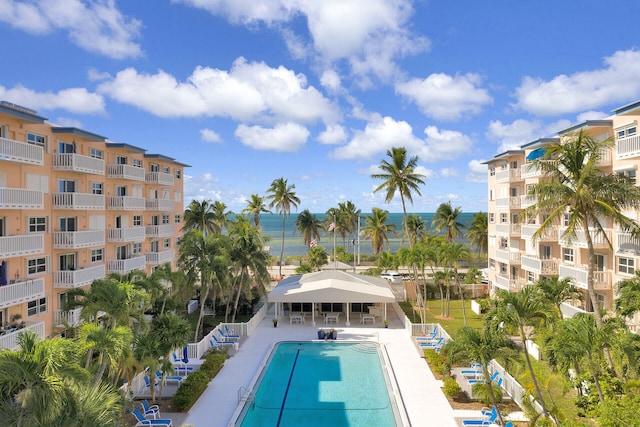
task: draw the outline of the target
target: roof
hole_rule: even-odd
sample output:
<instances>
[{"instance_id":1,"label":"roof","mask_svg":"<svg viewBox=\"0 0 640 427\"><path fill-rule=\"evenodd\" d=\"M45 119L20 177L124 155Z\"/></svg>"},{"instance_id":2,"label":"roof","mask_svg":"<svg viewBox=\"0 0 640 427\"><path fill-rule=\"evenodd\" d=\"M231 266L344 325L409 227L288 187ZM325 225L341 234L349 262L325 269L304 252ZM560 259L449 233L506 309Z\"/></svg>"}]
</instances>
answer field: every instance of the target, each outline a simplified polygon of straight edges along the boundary
<instances>
[{"instance_id":1,"label":"roof","mask_svg":"<svg viewBox=\"0 0 640 427\"><path fill-rule=\"evenodd\" d=\"M121 148L129 151L141 153L145 153L147 150L136 146L125 143L116 143L108 141L108 147L115 148Z\"/></svg>"},{"instance_id":2,"label":"roof","mask_svg":"<svg viewBox=\"0 0 640 427\"><path fill-rule=\"evenodd\" d=\"M343 262L337 261L335 262L331 261L321 267L321 270L347 270L352 269L353 271L354 266Z\"/></svg>"},{"instance_id":3,"label":"roof","mask_svg":"<svg viewBox=\"0 0 640 427\"><path fill-rule=\"evenodd\" d=\"M394 302L395 298L388 282L384 278L363 275L337 270L327 270L323 271L294 276L283 279L268 295L269 302L311 302L342 303L377 302Z\"/></svg>"},{"instance_id":4,"label":"roof","mask_svg":"<svg viewBox=\"0 0 640 427\"><path fill-rule=\"evenodd\" d=\"M0 101L0 113L7 114L19 119L39 124L43 124L47 119L44 117L37 115L36 111L7 101Z\"/></svg>"},{"instance_id":5,"label":"roof","mask_svg":"<svg viewBox=\"0 0 640 427\"><path fill-rule=\"evenodd\" d=\"M106 141L107 138L103 136L90 132L80 129L73 127L51 127L52 133L56 133L76 135L83 138L96 141L102 142Z\"/></svg>"}]
</instances>

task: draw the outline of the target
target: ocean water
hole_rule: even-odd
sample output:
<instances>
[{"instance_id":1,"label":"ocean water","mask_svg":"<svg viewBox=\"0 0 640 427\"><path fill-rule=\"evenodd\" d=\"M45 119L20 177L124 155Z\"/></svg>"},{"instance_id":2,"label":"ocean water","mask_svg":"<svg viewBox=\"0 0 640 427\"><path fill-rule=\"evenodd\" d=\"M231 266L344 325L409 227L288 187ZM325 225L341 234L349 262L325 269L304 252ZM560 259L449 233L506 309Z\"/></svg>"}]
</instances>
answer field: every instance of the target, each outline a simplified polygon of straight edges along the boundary
<instances>
[{"instance_id":1,"label":"ocean water","mask_svg":"<svg viewBox=\"0 0 640 427\"><path fill-rule=\"evenodd\" d=\"M262 214L260 224L263 233L269 240L267 244L270 248L271 255L279 258L282 241L282 216L275 214ZM284 257L306 255L309 248L303 243L301 234L296 229L295 223L298 213L292 213L285 221L285 234ZM329 255L333 250L333 239L330 233L322 233L318 245L324 247ZM353 254L354 248L350 241L355 240L357 254L358 237L353 235L344 242L341 237L337 235L336 246L342 246ZM403 230L403 213L389 213L389 224L396 224L396 230ZM360 254L373 254L371 240L366 240L361 236L359 241L360 247ZM390 250L395 253L402 244L402 236L389 236ZM426 221L427 227L432 233L437 234L431 227L431 223L434 213L416 213L408 212L419 216ZM475 213L463 212L459 218L459 222L468 227ZM468 243L465 236L461 235L455 240L461 243ZM361 216L361 228L365 223L364 217L371 214L364 212ZM323 213L315 213L321 221L327 216ZM465 233L466 228L461 231Z\"/></svg>"}]
</instances>

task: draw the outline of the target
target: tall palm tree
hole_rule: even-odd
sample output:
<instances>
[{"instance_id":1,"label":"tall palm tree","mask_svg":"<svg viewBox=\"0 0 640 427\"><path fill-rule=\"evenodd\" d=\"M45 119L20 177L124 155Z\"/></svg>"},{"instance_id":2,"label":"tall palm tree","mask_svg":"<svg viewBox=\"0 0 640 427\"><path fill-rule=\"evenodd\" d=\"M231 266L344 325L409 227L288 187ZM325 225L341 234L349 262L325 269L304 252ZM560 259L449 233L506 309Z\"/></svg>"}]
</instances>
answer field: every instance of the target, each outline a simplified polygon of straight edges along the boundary
<instances>
[{"instance_id":1,"label":"tall palm tree","mask_svg":"<svg viewBox=\"0 0 640 427\"><path fill-rule=\"evenodd\" d=\"M373 207L371 215L365 216L365 224L360 233L366 238L371 240L372 248L375 255L380 259L384 247L389 241L389 236L395 233L395 224L388 224L389 212L379 208Z\"/></svg>"},{"instance_id":2,"label":"tall palm tree","mask_svg":"<svg viewBox=\"0 0 640 427\"><path fill-rule=\"evenodd\" d=\"M450 242L444 246L443 256L446 263L450 268L459 292L461 300L464 327L467 325L466 312L465 308L464 293L458 272L459 262L469 260L469 252L466 244Z\"/></svg>"},{"instance_id":3,"label":"tall palm tree","mask_svg":"<svg viewBox=\"0 0 640 427\"><path fill-rule=\"evenodd\" d=\"M471 244L477 248L478 253L486 253L488 249L488 221L487 214L483 212L478 212L474 214L466 234Z\"/></svg>"},{"instance_id":4,"label":"tall palm tree","mask_svg":"<svg viewBox=\"0 0 640 427\"><path fill-rule=\"evenodd\" d=\"M188 343L191 332L191 327L189 322L173 313L164 313L154 318L152 322L151 334L158 344L160 354L162 354L166 365L170 365L169 360L171 352L176 349L184 346ZM161 384L160 397L162 396L162 386L164 380ZM164 369L162 372L164 378Z\"/></svg>"},{"instance_id":5,"label":"tall palm tree","mask_svg":"<svg viewBox=\"0 0 640 427\"><path fill-rule=\"evenodd\" d=\"M316 215L311 213L307 208L306 210L301 211L295 222L297 231L302 235L303 242L309 249L311 241L320 239L320 231L322 228L321 222Z\"/></svg>"},{"instance_id":6,"label":"tall palm tree","mask_svg":"<svg viewBox=\"0 0 640 427\"><path fill-rule=\"evenodd\" d=\"M617 285L617 293L618 297L616 298L615 305L616 311L621 315L625 317L631 317L640 311L640 270L638 270L633 278L622 280Z\"/></svg>"},{"instance_id":7,"label":"tall palm tree","mask_svg":"<svg viewBox=\"0 0 640 427\"><path fill-rule=\"evenodd\" d=\"M241 211L253 217L253 220L256 227L260 227L261 213L271 213L266 207L265 201L263 197L257 194L253 194L250 196L250 200L247 200L247 206Z\"/></svg>"},{"instance_id":8,"label":"tall palm tree","mask_svg":"<svg viewBox=\"0 0 640 427\"><path fill-rule=\"evenodd\" d=\"M118 326L114 328L107 328L101 324L83 323L80 328L78 336L81 342L85 343L87 347L87 355L85 365L85 369L89 370L94 359L98 366L95 371L94 384L96 387L102 380L104 374L108 367L112 365L116 368L118 362L126 351L131 345L133 341L133 334L130 328L125 326ZM97 360L92 356L97 353Z\"/></svg>"},{"instance_id":9,"label":"tall palm tree","mask_svg":"<svg viewBox=\"0 0 640 427\"><path fill-rule=\"evenodd\" d=\"M276 212L283 216L282 229L282 241L279 262L279 276L282 276L282 266L284 255L284 248L285 234L286 218L290 216L292 206L297 209L301 199L298 198L293 190L295 189L295 184L289 185L286 179L282 177L273 181L267 192L268 194L266 198L270 200L269 207L271 209L275 208Z\"/></svg>"},{"instance_id":10,"label":"tall palm tree","mask_svg":"<svg viewBox=\"0 0 640 427\"><path fill-rule=\"evenodd\" d=\"M462 212L461 207L452 208L450 200L449 202L440 204L435 213L431 225L439 232L445 229L445 237L447 241L451 242L458 236L465 227L459 220L459 218Z\"/></svg>"},{"instance_id":11,"label":"tall palm tree","mask_svg":"<svg viewBox=\"0 0 640 427\"><path fill-rule=\"evenodd\" d=\"M600 235L611 245L606 233L607 221L615 223L621 231L639 235L640 227L636 221L624 215L622 211L628 208L636 208L640 203L640 188L633 184L628 178L618 174L603 174L597 166L605 154L613 147L614 141L610 138L601 141L592 137L582 129L577 133L570 134L561 141L546 146L544 156L532 162L541 169L545 177L531 188L529 195L535 197L535 203L522 212L523 219L534 219L540 215L544 215L540 227L532 237L538 238L548 229L564 222L566 226L562 238L569 242L576 240L579 233L583 233L588 248L587 291L599 327L602 325L602 315L599 309L594 286L594 272L596 261L593 239Z\"/></svg>"},{"instance_id":12,"label":"tall palm tree","mask_svg":"<svg viewBox=\"0 0 640 427\"><path fill-rule=\"evenodd\" d=\"M550 278L543 278L537 281L535 285L545 299L555 307L556 311L556 319L560 321L563 317L561 309L561 303L572 300L581 300L582 294L578 288L571 282L571 278L567 277L560 280L558 276L553 276Z\"/></svg>"},{"instance_id":13,"label":"tall palm tree","mask_svg":"<svg viewBox=\"0 0 640 427\"><path fill-rule=\"evenodd\" d=\"M212 204L210 199L206 199L201 201L193 200L191 202L185 210L184 215L184 223L183 230L198 229L206 236L207 234L215 232L216 229L215 218Z\"/></svg>"},{"instance_id":14,"label":"tall palm tree","mask_svg":"<svg viewBox=\"0 0 640 427\"><path fill-rule=\"evenodd\" d=\"M348 235L353 235L356 231L358 218L361 212L352 201L349 200L345 202L339 203L338 207L340 220L341 225L345 232L343 239Z\"/></svg>"},{"instance_id":15,"label":"tall palm tree","mask_svg":"<svg viewBox=\"0 0 640 427\"><path fill-rule=\"evenodd\" d=\"M534 286L527 286L517 293L513 293L505 290L499 290L495 319L504 322L505 328L511 328L516 330L523 344L523 349L528 368L539 402L542 407L545 416L549 416L549 412L546 405L532 365L531 358L526 343L531 337L530 331L531 327L538 326L552 315L546 301L538 296L538 292Z\"/></svg>"},{"instance_id":16,"label":"tall palm tree","mask_svg":"<svg viewBox=\"0 0 640 427\"><path fill-rule=\"evenodd\" d=\"M407 162L407 152L405 147L394 147L386 152L389 160L383 159L380 163L379 168L381 172L376 174L372 174L371 177L376 180L383 180L384 182L375 189L374 193L383 190L386 192L385 199L386 204L391 202L397 192L400 196L403 210L404 220L404 231L408 230L406 205L406 201L413 203L413 192L420 196L421 195L419 186L425 184L424 180L425 176L421 174L416 173L415 169L419 160L418 156L413 156ZM412 246L412 240L409 238L409 245Z\"/></svg>"},{"instance_id":17,"label":"tall palm tree","mask_svg":"<svg viewBox=\"0 0 640 427\"><path fill-rule=\"evenodd\" d=\"M226 204L221 201L217 200L211 205L213 214L213 220L215 227L214 229L216 233L222 233L226 227L228 221L227 218L234 213L227 209Z\"/></svg>"},{"instance_id":18,"label":"tall palm tree","mask_svg":"<svg viewBox=\"0 0 640 427\"><path fill-rule=\"evenodd\" d=\"M427 232L427 228L426 221L422 219L422 217L416 214L409 214L407 217L407 228L403 237L403 242L406 238L408 240L411 247L424 238Z\"/></svg>"}]
</instances>

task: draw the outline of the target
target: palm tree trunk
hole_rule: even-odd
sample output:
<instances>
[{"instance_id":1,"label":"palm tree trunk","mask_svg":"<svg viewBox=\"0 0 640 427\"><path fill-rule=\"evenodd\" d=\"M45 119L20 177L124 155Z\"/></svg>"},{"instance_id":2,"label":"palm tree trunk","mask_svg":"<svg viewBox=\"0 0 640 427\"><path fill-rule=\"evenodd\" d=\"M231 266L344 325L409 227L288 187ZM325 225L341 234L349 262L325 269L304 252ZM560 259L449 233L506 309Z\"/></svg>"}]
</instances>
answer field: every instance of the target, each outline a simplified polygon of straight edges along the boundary
<instances>
[{"instance_id":1,"label":"palm tree trunk","mask_svg":"<svg viewBox=\"0 0 640 427\"><path fill-rule=\"evenodd\" d=\"M96 372L94 380L94 386L98 386L100 384L108 363L108 357L105 357L104 352L101 355L101 362L97 371Z\"/></svg>"},{"instance_id":2,"label":"palm tree trunk","mask_svg":"<svg viewBox=\"0 0 640 427\"><path fill-rule=\"evenodd\" d=\"M463 322L464 326L467 326L467 320L466 316L465 303L463 291L459 278L457 268L454 267L454 272L456 280L456 284L457 284L460 295L462 306Z\"/></svg>"},{"instance_id":3,"label":"palm tree trunk","mask_svg":"<svg viewBox=\"0 0 640 427\"><path fill-rule=\"evenodd\" d=\"M285 223L286 217L284 213L283 213L282 234L282 239L280 256L279 269L279 277L282 277L282 266L284 250L285 234L285 229L286 221Z\"/></svg>"},{"instance_id":4,"label":"palm tree trunk","mask_svg":"<svg viewBox=\"0 0 640 427\"><path fill-rule=\"evenodd\" d=\"M403 211L403 215L404 229L407 234L409 242L409 249L412 249L413 245L411 236L409 234L408 224L407 219L407 215L404 197L401 192L401 199Z\"/></svg>"},{"instance_id":5,"label":"palm tree trunk","mask_svg":"<svg viewBox=\"0 0 640 427\"><path fill-rule=\"evenodd\" d=\"M483 371L485 382L488 386L490 398L492 403L493 407L495 407L498 414L498 417L500 421L500 425L504 426L505 424L501 413L498 409L498 403L495 396L493 385L491 381L491 377L487 368L487 363L483 362Z\"/></svg>"},{"instance_id":6,"label":"palm tree trunk","mask_svg":"<svg viewBox=\"0 0 640 427\"><path fill-rule=\"evenodd\" d=\"M527 339L523 326L520 326L520 336L523 343L525 357L527 364L538 398L539 402L542 407L544 416L549 416L549 413L547 409L536 377L534 371L532 364L530 355L528 351L526 343Z\"/></svg>"},{"instance_id":7,"label":"palm tree trunk","mask_svg":"<svg viewBox=\"0 0 640 427\"><path fill-rule=\"evenodd\" d=\"M235 323L235 319L239 302L239 299L242 292L242 288L244 283L245 271L244 267L241 271L240 277L238 281L238 287L235 299L231 323Z\"/></svg>"},{"instance_id":8,"label":"palm tree trunk","mask_svg":"<svg viewBox=\"0 0 640 427\"><path fill-rule=\"evenodd\" d=\"M199 342L199 336L200 326L202 325L204 314L204 307L206 299L206 295L208 294L208 290L201 277L201 283L200 308L198 321L195 330L194 338L194 342Z\"/></svg>"}]
</instances>

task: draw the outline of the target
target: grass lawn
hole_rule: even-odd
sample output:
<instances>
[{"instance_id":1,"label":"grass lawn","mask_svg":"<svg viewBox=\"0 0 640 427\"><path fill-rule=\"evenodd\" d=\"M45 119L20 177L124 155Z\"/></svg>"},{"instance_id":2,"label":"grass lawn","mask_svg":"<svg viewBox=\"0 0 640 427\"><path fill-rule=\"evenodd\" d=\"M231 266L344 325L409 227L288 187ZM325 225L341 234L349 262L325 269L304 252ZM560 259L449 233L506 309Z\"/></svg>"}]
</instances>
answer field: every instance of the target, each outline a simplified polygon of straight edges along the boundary
<instances>
[{"instance_id":1,"label":"grass lawn","mask_svg":"<svg viewBox=\"0 0 640 427\"><path fill-rule=\"evenodd\" d=\"M449 317L441 317L441 299L426 301L426 319L422 322L421 317L423 313L422 309L415 307L409 302L399 303L407 316L413 323L439 323L447 332L451 336L455 335L456 331L464 326L461 301L459 300L452 300L450 306ZM483 316L475 314L471 309L471 300L465 300L465 309L467 320L467 325L474 328L481 329L483 324Z\"/></svg>"}]
</instances>

